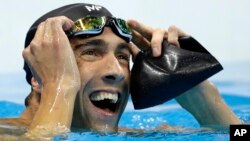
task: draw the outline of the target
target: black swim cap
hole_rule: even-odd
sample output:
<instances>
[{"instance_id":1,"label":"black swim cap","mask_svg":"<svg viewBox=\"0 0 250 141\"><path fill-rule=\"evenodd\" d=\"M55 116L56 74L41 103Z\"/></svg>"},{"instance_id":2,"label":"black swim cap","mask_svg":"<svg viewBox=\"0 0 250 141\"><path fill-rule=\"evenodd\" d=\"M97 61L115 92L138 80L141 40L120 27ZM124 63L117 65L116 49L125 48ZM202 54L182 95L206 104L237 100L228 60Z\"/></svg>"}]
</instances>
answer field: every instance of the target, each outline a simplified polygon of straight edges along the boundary
<instances>
[{"instance_id":1,"label":"black swim cap","mask_svg":"<svg viewBox=\"0 0 250 141\"><path fill-rule=\"evenodd\" d=\"M25 47L27 47L30 43L34 37L35 34L38 26L40 23L51 17L60 16L65 16L74 21L78 20L80 18L88 16L112 16L112 15L105 7L98 5L82 3L75 3L77 4L72 4L61 7L51 11L47 13L41 17L31 26L26 35L25 43ZM31 84L32 73L31 72L26 62L24 62L24 65L23 69L25 70L26 74L26 79L29 84Z\"/></svg>"}]
</instances>

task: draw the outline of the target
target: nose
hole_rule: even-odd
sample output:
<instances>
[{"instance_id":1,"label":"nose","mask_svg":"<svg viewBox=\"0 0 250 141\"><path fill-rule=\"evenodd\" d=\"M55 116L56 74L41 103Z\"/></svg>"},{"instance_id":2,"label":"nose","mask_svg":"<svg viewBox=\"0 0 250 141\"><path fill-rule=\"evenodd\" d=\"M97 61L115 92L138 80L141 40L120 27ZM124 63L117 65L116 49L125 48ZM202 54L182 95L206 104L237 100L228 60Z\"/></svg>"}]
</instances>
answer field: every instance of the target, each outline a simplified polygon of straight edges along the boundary
<instances>
[{"instance_id":1,"label":"nose","mask_svg":"<svg viewBox=\"0 0 250 141\"><path fill-rule=\"evenodd\" d=\"M121 82L125 77L125 73L122 67L119 62L115 56L111 56L113 57L109 57L109 60L108 58L107 63L103 64L105 68L104 71L102 78L102 80L106 82L106 83L115 84Z\"/></svg>"}]
</instances>

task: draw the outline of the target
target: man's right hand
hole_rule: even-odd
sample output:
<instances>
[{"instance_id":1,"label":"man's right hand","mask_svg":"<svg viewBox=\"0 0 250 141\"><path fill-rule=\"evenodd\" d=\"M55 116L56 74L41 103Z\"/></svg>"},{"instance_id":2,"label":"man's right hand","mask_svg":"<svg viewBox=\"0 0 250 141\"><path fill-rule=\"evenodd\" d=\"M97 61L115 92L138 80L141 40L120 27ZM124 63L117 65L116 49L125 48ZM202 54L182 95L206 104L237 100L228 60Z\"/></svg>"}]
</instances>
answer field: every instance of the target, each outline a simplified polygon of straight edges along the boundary
<instances>
[{"instance_id":1,"label":"man's right hand","mask_svg":"<svg viewBox=\"0 0 250 141\"><path fill-rule=\"evenodd\" d=\"M56 134L69 131L71 124L73 112L75 98L79 89L81 84L80 80L80 76L75 57L69 41L64 31L69 29L73 26L73 21L63 16L58 17L50 18L40 24L38 28L34 38L28 47L24 49L23 54L24 59L28 64L31 70L33 75L38 82L41 88L41 98L39 107L33 119L26 136L33 137L52 136Z\"/></svg>"},{"instance_id":2,"label":"man's right hand","mask_svg":"<svg viewBox=\"0 0 250 141\"><path fill-rule=\"evenodd\" d=\"M35 36L28 47L23 50L23 56L25 60L28 64L35 78L42 87L43 87L52 83L55 84L62 84L79 88L80 84L79 70L78 70L73 51L72 50L68 39L64 31L69 29L73 26L73 21L63 16L58 17L50 18L40 24L37 29Z\"/></svg>"}]
</instances>

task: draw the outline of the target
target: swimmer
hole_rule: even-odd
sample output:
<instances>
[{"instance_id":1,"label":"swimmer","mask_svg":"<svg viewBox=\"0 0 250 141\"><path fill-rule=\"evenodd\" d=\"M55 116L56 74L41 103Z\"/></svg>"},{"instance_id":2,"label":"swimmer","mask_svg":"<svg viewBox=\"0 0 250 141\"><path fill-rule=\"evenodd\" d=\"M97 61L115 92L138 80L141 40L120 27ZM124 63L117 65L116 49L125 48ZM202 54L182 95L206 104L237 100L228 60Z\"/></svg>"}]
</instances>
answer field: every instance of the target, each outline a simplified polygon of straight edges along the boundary
<instances>
[{"instance_id":1,"label":"swimmer","mask_svg":"<svg viewBox=\"0 0 250 141\"><path fill-rule=\"evenodd\" d=\"M151 48L154 57L158 57L161 53L163 40L167 40L171 44L179 47L178 38L190 35L175 26L171 26L167 29L155 28L145 25L137 20L130 20L126 21L115 17L104 7L97 5L80 3L82 4L77 4L67 5L52 11L39 18L32 26L27 33L23 55L25 62L26 79L31 86L31 91L25 102L26 108L19 118L11 118L1 119L0 123L12 126L16 126L25 127L24 134L29 137L46 136L51 136L70 131L70 129L81 129L102 132L107 132L130 131L130 129L122 129L118 127L119 120L127 104L129 95L130 73L130 65L129 58L137 55L140 50ZM194 116L201 126L210 128L227 127L231 124L239 124L240 120L230 109L222 99L216 87L210 82L206 80L176 98L177 102ZM161 126L156 130L170 130L174 128L169 126ZM88 29L84 29L81 25L85 25Z\"/></svg>"}]
</instances>

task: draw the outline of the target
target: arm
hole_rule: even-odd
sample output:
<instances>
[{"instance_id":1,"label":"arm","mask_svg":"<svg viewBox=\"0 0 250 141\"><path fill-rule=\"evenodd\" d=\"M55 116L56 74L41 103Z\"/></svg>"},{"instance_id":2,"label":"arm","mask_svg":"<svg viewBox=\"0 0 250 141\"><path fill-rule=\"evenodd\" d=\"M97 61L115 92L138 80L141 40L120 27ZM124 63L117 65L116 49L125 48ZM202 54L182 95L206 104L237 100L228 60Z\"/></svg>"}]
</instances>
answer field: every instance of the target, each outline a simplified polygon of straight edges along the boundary
<instances>
[{"instance_id":1,"label":"arm","mask_svg":"<svg viewBox=\"0 0 250 141\"><path fill-rule=\"evenodd\" d=\"M39 25L36 34L34 38L28 47L23 51L23 55L25 60L28 64L31 70L34 77L38 82L41 90L41 98L39 106L37 111L30 125L26 136L30 137L51 136L60 133L68 131L71 125L72 116L73 112L74 102L76 95L80 87L80 81L79 72L74 55L72 50L68 39L63 30L69 29L73 24L73 22L67 18L62 16L49 19Z\"/></svg>"},{"instance_id":2,"label":"arm","mask_svg":"<svg viewBox=\"0 0 250 141\"><path fill-rule=\"evenodd\" d=\"M197 120L201 126L210 127L215 127L221 128L229 126L229 124L237 124L242 123L230 109L223 100L220 95L217 88L210 82L206 80L195 87L189 90L176 98L177 102L185 109L191 113Z\"/></svg>"},{"instance_id":3,"label":"arm","mask_svg":"<svg viewBox=\"0 0 250 141\"><path fill-rule=\"evenodd\" d=\"M47 84L47 85L43 87L42 95L46 95L48 97L43 97L41 100L40 105L36 114L29 128L28 136L38 136L36 135L43 136L52 136L59 133L68 132L70 128L73 112L74 102L77 91L78 90L72 87L64 87L63 85L57 84ZM59 90L60 86L62 88Z\"/></svg>"}]
</instances>

